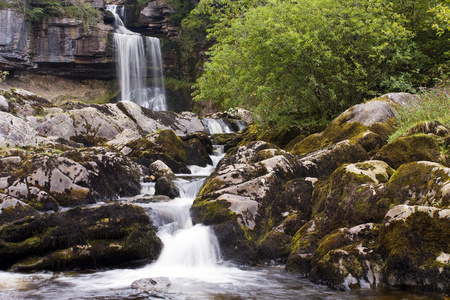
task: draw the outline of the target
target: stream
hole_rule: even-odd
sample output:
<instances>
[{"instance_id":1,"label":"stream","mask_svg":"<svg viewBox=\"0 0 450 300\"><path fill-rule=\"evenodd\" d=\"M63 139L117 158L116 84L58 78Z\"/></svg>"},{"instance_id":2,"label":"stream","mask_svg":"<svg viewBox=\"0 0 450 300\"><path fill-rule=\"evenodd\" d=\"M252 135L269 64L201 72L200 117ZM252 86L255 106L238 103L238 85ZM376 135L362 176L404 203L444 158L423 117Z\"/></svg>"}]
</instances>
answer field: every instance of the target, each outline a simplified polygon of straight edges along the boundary
<instances>
[{"instance_id":1,"label":"stream","mask_svg":"<svg viewBox=\"0 0 450 300\"><path fill-rule=\"evenodd\" d=\"M442 299L438 296L415 294L407 291L381 288L373 289L369 288L343 292L334 290L322 285L314 284L305 279L300 279L286 273L283 266L252 267L235 265L222 260L218 243L211 229L201 224L193 225L189 213L189 209L204 180L213 171L214 166L203 167L191 166L192 175L179 174L176 183L180 190L181 196L168 202L141 204L149 214L158 230L158 235L164 243L163 251L157 261L141 268L87 271L55 272L40 272L27 274L0 272L0 299L144 299L171 299L175 300L190 299L236 300L251 299L265 300L280 299L378 299L386 300L397 299ZM131 288L132 283L137 279L167 277L171 284L167 289L149 292ZM143 183L142 194L152 193L153 185ZM215 166L223 154L211 156Z\"/></svg>"}]
</instances>

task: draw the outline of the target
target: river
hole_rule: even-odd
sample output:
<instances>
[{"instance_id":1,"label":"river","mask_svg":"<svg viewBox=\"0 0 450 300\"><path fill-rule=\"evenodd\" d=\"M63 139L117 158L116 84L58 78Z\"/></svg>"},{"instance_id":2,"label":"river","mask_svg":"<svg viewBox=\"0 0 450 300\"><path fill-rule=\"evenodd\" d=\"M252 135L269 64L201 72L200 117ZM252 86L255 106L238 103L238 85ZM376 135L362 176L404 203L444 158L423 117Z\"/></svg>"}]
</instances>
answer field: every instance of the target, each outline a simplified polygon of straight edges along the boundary
<instances>
[{"instance_id":1,"label":"river","mask_svg":"<svg viewBox=\"0 0 450 300\"><path fill-rule=\"evenodd\" d=\"M181 193L180 197L168 202L141 204L148 212L158 230L158 235L164 243L163 251L157 261L143 267L122 269L86 271L56 272L41 272L26 274L0 272L0 299L106 299L110 300L139 299L171 299L176 300L193 299L234 300L253 299L257 300L288 299L375 299L379 300L404 299L440 299L440 296L416 294L402 290L379 288L374 289L368 288L349 291L337 291L322 285L314 284L305 279L299 279L285 272L283 266L261 266L257 267L239 266L222 260L217 240L209 227L199 224L193 225L189 213L189 209L203 181L212 172L214 165L203 168L191 166L192 175L188 176L179 174L176 183ZM171 284L168 288L156 291L145 291L131 288L132 283L136 280L144 278L156 278L167 277ZM142 194L152 192L152 184L143 184ZM215 166L223 154L211 156ZM125 203L128 199L122 199Z\"/></svg>"}]
</instances>

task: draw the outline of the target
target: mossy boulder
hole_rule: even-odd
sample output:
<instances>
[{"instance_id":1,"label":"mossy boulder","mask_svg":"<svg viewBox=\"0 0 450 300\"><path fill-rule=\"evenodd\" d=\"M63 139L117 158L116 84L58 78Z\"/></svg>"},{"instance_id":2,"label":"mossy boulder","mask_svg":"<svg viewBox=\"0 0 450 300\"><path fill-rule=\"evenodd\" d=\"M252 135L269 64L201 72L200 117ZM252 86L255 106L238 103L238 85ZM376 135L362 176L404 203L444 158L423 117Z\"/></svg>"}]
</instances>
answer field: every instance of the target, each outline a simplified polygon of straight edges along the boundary
<instances>
[{"instance_id":1,"label":"mossy boulder","mask_svg":"<svg viewBox=\"0 0 450 300\"><path fill-rule=\"evenodd\" d=\"M337 168L343 164L364 161L369 159L369 156L365 150L360 144L354 143L348 140L344 140L326 148L309 153L299 158L300 166L300 175L303 177L320 177L318 178L326 177L332 174Z\"/></svg>"},{"instance_id":2,"label":"mossy boulder","mask_svg":"<svg viewBox=\"0 0 450 300\"><path fill-rule=\"evenodd\" d=\"M393 130L393 122L397 112L393 104L389 102L388 97L380 97L363 104L359 104L352 107L333 120L322 132L310 135L293 146L289 146L289 151L295 155L302 155L331 146L345 140L349 140L352 144L357 143L361 145L367 152L374 153L384 145L388 136Z\"/></svg>"},{"instance_id":3,"label":"mossy boulder","mask_svg":"<svg viewBox=\"0 0 450 300\"><path fill-rule=\"evenodd\" d=\"M7 195L0 193L0 226L4 224L9 223L28 216L32 216L38 214L38 211L24 202Z\"/></svg>"},{"instance_id":4,"label":"mossy boulder","mask_svg":"<svg viewBox=\"0 0 450 300\"><path fill-rule=\"evenodd\" d=\"M376 250L384 259L383 272L385 283L391 286L398 286L438 292L448 291L450 287L450 266L449 262L450 244L450 210L430 207L401 205L392 209L386 216L385 225L381 232Z\"/></svg>"},{"instance_id":5,"label":"mossy boulder","mask_svg":"<svg viewBox=\"0 0 450 300\"><path fill-rule=\"evenodd\" d=\"M440 151L438 142L434 136L422 134L416 134L410 136L400 137L382 147L373 158L378 160L382 160L386 162L395 169L404 164L415 161L431 161L438 162L440 158Z\"/></svg>"},{"instance_id":6,"label":"mossy boulder","mask_svg":"<svg viewBox=\"0 0 450 300\"><path fill-rule=\"evenodd\" d=\"M161 130L157 132L150 134L147 138L158 147L162 148L165 153L172 158L178 161L186 162L186 154L183 145L183 141L176 135L174 131L170 130Z\"/></svg>"},{"instance_id":7,"label":"mossy boulder","mask_svg":"<svg viewBox=\"0 0 450 300\"><path fill-rule=\"evenodd\" d=\"M212 154L213 152L213 148L211 140L208 135L204 132L195 132L188 134L180 137L183 142L186 142L192 139L195 139L201 142L204 148L208 154Z\"/></svg>"},{"instance_id":8,"label":"mossy boulder","mask_svg":"<svg viewBox=\"0 0 450 300\"><path fill-rule=\"evenodd\" d=\"M311 281L327 285L340 290L348 290L353 286L364 287L380 285L379 259L372 249L372 244L378 236L378 230L374 228L374 224L368 223L349 228L342 228L324 237L320 242L319 246L315 252L311 259L308 277Z\"/></svg>"},{"instance_id":9,"label":"mossy boulder","mask_svg":"<svg viewBox=\"0 0 450 300\"><path fill-rule=\"evenodd\" d=\"M93 268L105 266L115 266L141 259L152 260L157 258L161 250L162 245L160 240L157 236L148 216L142 208L131 205L121 205L116 204L95 208L75 208L61 213L43 214L17 221L1 228L0 241L0 268L4 270L26 271L47 269L52 270L62 270L76 268Z\"/></svg>"},{"instance_id":10,"label":"mossy boulder","mask_svg":"<svg viewBox=\"0 0 450 300\"><path fill-rule=\"evenodd\" d=\"M205 167L208 165L212 165L212 161L204 145L200 140L196 138L192 138L184 142L183 145L186 155L186 165L195 165Z\"/></svg>"},{"instance_id":11,"label":"mossy boulder","mask_svg":"<svg viewBox=\"0 0 450 300\"><path fill-rule=\"evenodd\" d=\"M140 191L140 171L136 164L118 152L99 147L76 150L61 152L48 152L44 149L35 149L26 156L20 159L13 155L16 172L12 172L9 177L1 177L0 183L5 194L27 203L39 210L59 210L59 206L74 206L104 200L116 199L120 197L137 195Z\"/></svg>"},{"instance_id":12,"label":"mossy boulder","mask_svg":"<svg viewBox=\"0 0 450 300\"><path fill-rule=\"evenodd\" d=\"M227 154L219 163L214 172L206 180L193 204L191 211L195 223L199 222L215 226L225 224L231 224L234 231L240 228L244 234L238 234L245 240L234 241L239 244L249 244L248 249L254 249L259 245L263 248L270 244L270 248L285 248L287 239L273 239L273 242L282 241L283 245L276 245L270 241L264 242L265 238L276 236L275 227L279 226L289 216L293 210L303 210L307 215L310 210L310 195L312 191L312 184L300 179L287 184L290 181L298 177L298 165L293 156L274 145L262 141L258 141L232 149ZM269 252L280 253L284 251L265 250L260 252L264 257L257 258L258 254L254 253L250 256L255 260L261 259L266 260L270 256L263 254ZM304 189L300 194L295 187ZM301 226L291 222L291 226ZM233 249L229 249L228 253L232 254ZM281 197L278 191L283 191ZM296 232L291 227L289 231ZM225 244L220 246L230 248ZM219 241L224 240L219 236ZM282 257L287 256L284 252Z\"/></svg>"},{"instance_id":13,"label":"mossy boulder","mask_svg":"<svg viewBox=\"0 0 450 300\"><path fill-rule=\"evenodd\" d=\"M242 138L240 134L236 133L218 133L216 134L212 134L211 136L211 140L214 145L218 145L223 146L224 152L226 152L230 149L236 147L241 142Z\"/></svg>"},{"instance_id":14,"label":"mossy boulder","mask_svg":"<svg viewBox=\"0 0 450 300\"><path fill-rule=\"evenodd\" d=\"M426 205L444 208L450 207L450 169L437 163L425 161L406 163L400 167L394 172L382 193L380 193L380 198L390 199L390 203L395 204Z\"/></svg>"},{"instance_id":15,"label":"mossy boulder","mask_svg":"<svg viewBox=\"0 0 450 300\"><path fill-rule=\"evenodd\" d=\"M174 198L179 197L180 195L179 189L177 188L172 180L172 179L163 176L158 179L155 183L155 195L164 195L169 197L173 199Z\"/></svg>"},{"instance_id":16,"label":"mossy boulder","mask_svg":"<svg viewBox=\"0 0 450 300\"><path fill-rule=\"evenodd\" d=\"M254 124L249 126L242 132L241 137L242 141L240 141L239 145L244 145L250 142L261 140L276 145L281 148L285 148L291 141L300 135L304 135L308 133L306 130L296 126L292 126L287 128L280 129L270 128L261 128L256 124Z\"/></svg>"}]
</instances>

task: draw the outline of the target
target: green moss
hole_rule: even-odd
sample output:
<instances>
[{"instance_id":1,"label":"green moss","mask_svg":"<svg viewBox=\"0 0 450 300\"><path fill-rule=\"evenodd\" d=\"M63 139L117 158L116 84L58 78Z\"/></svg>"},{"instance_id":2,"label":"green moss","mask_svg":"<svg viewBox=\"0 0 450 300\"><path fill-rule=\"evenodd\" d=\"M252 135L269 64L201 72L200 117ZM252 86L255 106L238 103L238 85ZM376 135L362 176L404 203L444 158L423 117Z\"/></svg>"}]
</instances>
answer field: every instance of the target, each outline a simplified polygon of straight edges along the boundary
<instances>
[{"instance_id":1,"label":"green moss","mask_svg":"<svg viewBox=\"0 0 450 300\"><path fill-rule=\"evenodd\" d=\"M378 243L377 251L382 254L385 259L385 263L384 270L386 274L395 274L398 276L403 276L408 272L417 272L420 270L428 270L436 266L436 258L443 252L450 253L450 220L445 218L431 217L426 212L415 212L405 220L394 221L388 226L383 228Z\"/></svg>"},{"instance_id":2,"label":"green moss","mask_svg":"<svg viewBox=\"0 0 450 300\"><path fill-rule=\"evenodd\" d=\"M354 122L346 123L344 117L340 117L332 122L323 132L311 135L307 137L298 143L292 148L291 153L295 155L301 155L306 154L313 151L325 148L332 145L344 140L353 140L357 141L361 138L363 133L369 131L369 128L358 122Z\"/></svg>"},{"instance_id":3,"label":"green moss","mask_svg":"<svg viewBox=\"0 0 450 300\"><path fill-rule=\"evenodd\" d=\"M427 161L438 161L440 157L440 149L436 139L434 136L421 134L417 134L412 136L400 137L382 147L374 157L374 159L383 160L395 169L406 163L416 161L426 160Z\"/></svg>"},{"instance_id":4,"label":"green moss","mask_svg":"<svg viewBox=\"0 0 450 300\"><path fill-rule=\"evenodd\" d=\"M206 225L210 225L219 224L229 221L237 221L237 215L228 209L231 205L228 201L222 200L200 200L197 198L192 205L191 210L194 219L196 223L202 223Z\"/></svg>"},{"instance_id":5,"label":"green moss","mask_svg":"<svg viewBox=\"0 0 450 300\"><path fill-rule=\"evenodd\" d=\"M155 144L163 148L165 153L170 157L185 162L186 160L186 154L184 149L182 140L171 130L160 130L160 131L152 135Z\"/></svg>"},{"instance_id":6,"label":"green moss","mask_svg":"<svg viewBox=\"0 0 450 300\"><path fill-rule=\"evenodd\" d=\"M412 162L403 165L392 175L383 192L383 196L389 198L396 204L402 204L406 202L413 205L432 205L433 202L442 201L441 208L450 205L450 201L449 197L442 194L442 186L450 180L450 176L447 172L447 168L435 163L421 162Z\"/></svg>"},{"instance_id":7,"label":"green moss","mask_svg":"<svg viewBox=\"0 0 450 300\"><path fill-rule=\"evenodd\" d=\"M199 195L206 195L206 194L214 192L220 189L225 187L225 182L221 180L216 177L209 177L205 182L200 190Z\"/></svg>"}]
</instances>

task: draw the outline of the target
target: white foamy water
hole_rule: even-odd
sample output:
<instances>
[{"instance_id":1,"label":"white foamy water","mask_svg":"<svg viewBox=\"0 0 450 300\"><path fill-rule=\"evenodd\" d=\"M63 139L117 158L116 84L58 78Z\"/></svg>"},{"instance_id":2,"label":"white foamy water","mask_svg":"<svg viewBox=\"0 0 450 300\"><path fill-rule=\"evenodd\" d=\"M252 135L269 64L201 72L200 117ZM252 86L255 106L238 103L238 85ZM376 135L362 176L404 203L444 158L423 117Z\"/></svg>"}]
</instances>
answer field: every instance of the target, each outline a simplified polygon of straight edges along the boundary
<instances>
[{"instance_id":1,"label":"white foamy water","mask_svg":"<svg viewBox=\"0 0 450 300\"><path fill-rule=\"evenodd\" d=\"M112 5L107 5L107 9L114 14L115 21L114 46L116 55L117 75L121 91L121 101L132 101L141 106L157 111L167 111L168 107L166 103L162 59L159 39L152 37L145 37L145 47L143 37L138 33L133 32L126 28L119 13L124 14L123 10L124 6ZM151 68L153 83L152 87L146 87L147 75L147 67ZM148 60L149 66L146 65Z\"/></svg>"}]
</instances>

